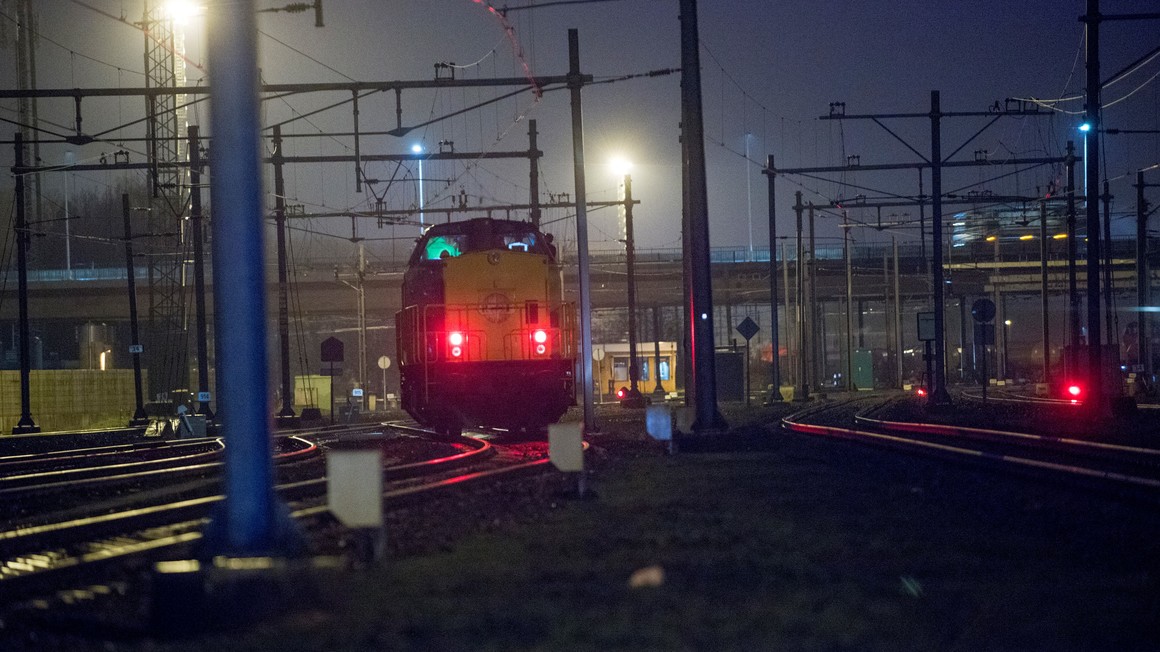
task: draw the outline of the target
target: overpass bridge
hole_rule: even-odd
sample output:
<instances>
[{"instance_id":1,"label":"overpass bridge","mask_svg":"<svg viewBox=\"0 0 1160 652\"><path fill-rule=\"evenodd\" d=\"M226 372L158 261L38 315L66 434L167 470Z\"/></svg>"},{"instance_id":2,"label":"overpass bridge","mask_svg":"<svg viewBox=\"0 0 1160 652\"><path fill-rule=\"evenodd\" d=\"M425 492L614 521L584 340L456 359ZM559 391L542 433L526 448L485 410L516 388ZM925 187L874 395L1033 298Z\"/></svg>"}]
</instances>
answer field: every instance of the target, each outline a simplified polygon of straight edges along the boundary
<instances>
[{"instance_id":1,"label":"overpass bridge","mask_svg":"<svg viewBox=\"0 0 1160 652\"><path fill-rule=\"evenodd\" d=\"M805 305L815 309L802 312L816 380L830 379L848 367L849 349L872 351L876 386L890 386L921 375L922 362L916 330L916 313L930 310L930 275L917 245L899 247L897 260L890 244L871 244L852 247L849 275L841 247L818 249L812 267L805 256ZM947 248L946 267L947 374L952 382L969 378L980 354L972 345L969 306L976 298L989 297L999 305L999 338L990 368L1003 368L1007 377L1037 378L1043 370L1044 319L1041 301L1045 284L1048 295L1046 329L1052 358L1068 339L1068 260L1049 256L1046 277L1041 270L1037 243L1018 243L995 254L991 244L973 249ZM382 355L394 357L393 314L400 309L402 264L368 266L360 283L345 274L350 261L316 259L294 264L290 303L293 374L320 373L319 342L333 334L346 342L347 362L344 379L357 384L358 292L364 293L368 377L362 385L398 388L393 368L381 376L374 363ZM131 368L125 269L65 269L29 272L29 306L35 368L95 368L95 349L109 352L112 367ZM770 273L768 249L713 249L712 256L715 332L718 346L745 343L733 327L748 315L761 329L752 340L755 382L770 375ZM636 258L639 337L645 355L657 324L663 341L681 341L682 267L680 250L639 251ZM594 341L607 343L627 340L625 254L594 254L591 269ZM799 366L797 277L799 264L789 246L778 260L779 341L783 380L791 382ZM1113 242L1113 332L1121 333L1137 319L1135 241L1117 240ZM0 292L0 368L18 367L16 282L11 277ZM276 270L270 265L267 312L272 338L277 334ZM1076 267L1082 324L1085 278L1081 258ZM207 277L207 295L212 359L213 284ZM137 283L139 306L149 306L149 283ZM566 269L565 286L576 292L575 266ZM192 282L184 300L192 307ZM146 352L142 363L148 368L151 352ZM142 280L148 268L135 270ZM193 350L191 323L188 349Z\"/></svg>"}]
</instances>

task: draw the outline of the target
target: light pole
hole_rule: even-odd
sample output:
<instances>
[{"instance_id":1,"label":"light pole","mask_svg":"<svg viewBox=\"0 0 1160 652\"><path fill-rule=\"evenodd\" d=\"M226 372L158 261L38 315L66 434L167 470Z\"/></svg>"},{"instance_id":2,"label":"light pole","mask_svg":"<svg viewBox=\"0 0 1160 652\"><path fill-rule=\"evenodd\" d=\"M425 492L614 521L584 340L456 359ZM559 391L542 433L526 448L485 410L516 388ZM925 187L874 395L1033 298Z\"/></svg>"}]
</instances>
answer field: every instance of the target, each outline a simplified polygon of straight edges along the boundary
<instances>
[{"instance_id":1,"label":"light pole","mask_svg":"<svg viewBox=\"0 0 1160 652\"><path fill-rule=\"evenodd\" d=\"M416 156L418 161L418 204L420 220L420 233L422 234L425 229L424 198L423 158L420 156L424 151L423 146L417 143L412 145L411 150Z\"/></svg>"},{"instance_id":2,"label":"light pole","mask_svg":"<svg viewBox=\"0 0 1160 652\"><path fill-rule=\"evenodd\" d=\"M1004 327L1003 332L1003 367L1004 379L1009 379L1012 375L1009 366L1008 331L1013 322L1009 319L1005 319L1003 323Z\"/></svg>"},{"instance_id":3,"label":"light pole","mask_svg":"<svg viewBox=\"0 0 1160 652\"><path fill-rule=\"evenodd\" d=\"M621 397L621 406L638 408L643 407L645 402L639 390L640 368L637 352L635 268L635 249L633 225L633 206L631 177L628 173L632 167L630 162L621 160L613 163L616 170L623 173L622 197L624 214L624 232L625 236L628 307L629 378L630 384L626 395Z\"/></svg>"},{"instance_id":4,"label":"light pole","mask_svg":"<svg viewBox=\"0 0 1160 652\"><path fill-rule=\"evenodd\" d=\"M753 134L747 132L745 135L745 157L747 192L748 239L748 250L749 256L748 261L753 263L753 254L754 250L753 239L752 195L751 188L751 177L750 152L750 142ZM772 246L770 256L773 256Z\"/></svg>"},{"instance_id":5,"label":"light pole","mask_svg":"<svg viewBox=\"0 0 1160 652\"><path fill-rule=\"evenodd\" d=\"M64 216L65 238L65 253L67 278L72 279L71 257L70 210L69 202L70 198L70 182L72 175L71 169L76 163L76 158L74 152L70 150L65 152L65 166L69 169L64 176Z\"/></svg>"}]
</instances>

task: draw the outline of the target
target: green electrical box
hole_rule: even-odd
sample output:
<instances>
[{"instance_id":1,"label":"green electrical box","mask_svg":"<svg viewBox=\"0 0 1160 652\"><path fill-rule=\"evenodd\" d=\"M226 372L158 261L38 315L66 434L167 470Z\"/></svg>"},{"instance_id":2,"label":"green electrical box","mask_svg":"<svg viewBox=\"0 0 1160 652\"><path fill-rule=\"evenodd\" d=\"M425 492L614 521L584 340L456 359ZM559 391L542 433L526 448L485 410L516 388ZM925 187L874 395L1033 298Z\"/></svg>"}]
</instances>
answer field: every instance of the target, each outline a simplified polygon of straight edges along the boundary
<instances>
[{"instance_id":1,"label":"green electrical box","mask_svg":"<svg viewBox=\"0 0 1160 652\"><path fill-rule=\"evenodd\" d=\"M872 351L868 349L855 349L853 353L853 385L855 389L867 391L874 389L873 356Z\"/></svg>"}]
</instances>

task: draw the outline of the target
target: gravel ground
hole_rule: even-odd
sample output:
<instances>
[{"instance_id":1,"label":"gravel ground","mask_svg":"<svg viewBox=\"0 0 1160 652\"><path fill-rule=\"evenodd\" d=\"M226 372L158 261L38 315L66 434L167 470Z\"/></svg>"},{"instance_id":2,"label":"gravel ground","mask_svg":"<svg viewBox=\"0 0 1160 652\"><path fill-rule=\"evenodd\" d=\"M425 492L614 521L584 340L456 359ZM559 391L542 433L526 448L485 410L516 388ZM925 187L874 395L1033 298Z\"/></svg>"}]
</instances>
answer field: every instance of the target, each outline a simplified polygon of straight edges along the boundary
<instances>
[{"instance_id":1,"label":"gravel ground","mask_svg":"<svg viewBox=\"0 0 1160 652\"><path fill-rule=\"evenodd\" d=\"M1160 650L1160 517L1154 507L1126 504L1047 482L775 431L772 427L789 406L726 411L730 433L684 441L675 456L644 437L642 413L607 408L587 459L594 496L576 498L574 479L560 475L444 494L437 502L388 513L388 561L376 568L318 573L286 613L242 627L179 639L75 635L9 626L0 642L7 649L139 650L641 650L650 649L905 650Z\"/></svg>"}]
</instances>

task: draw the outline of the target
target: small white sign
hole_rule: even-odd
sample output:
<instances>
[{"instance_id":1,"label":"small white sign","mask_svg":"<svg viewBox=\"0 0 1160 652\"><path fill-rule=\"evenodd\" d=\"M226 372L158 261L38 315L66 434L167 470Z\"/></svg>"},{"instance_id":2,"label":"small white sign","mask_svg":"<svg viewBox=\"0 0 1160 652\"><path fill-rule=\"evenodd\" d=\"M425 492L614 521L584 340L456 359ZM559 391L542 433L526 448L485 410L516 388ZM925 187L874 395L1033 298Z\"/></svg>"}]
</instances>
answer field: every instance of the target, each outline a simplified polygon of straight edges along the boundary
<instances>
[{"instance_id":1,"label":"small white sign","mask_svg":"<svg viewBox=\"0 0 1160 652\"><path fill-rule=\"evenodd\" d=\"M391 363L391 359L388 356L384 355L379 357L377 361L377 365L381 370L385 370L389 368Z\"/></svg>"},{"instance_id":2,"label":"small white sign","mask_svg":"<svg viewBox=\"0 0 1160 652\"><path fill-rule=\"evenodd\" d=\"M363 397L364 395L364 390L361 388L353 388L351 394L354 397Z\"/></svg>"},{"instance_id":3,"label":"small white sign","mask_svg":"<svg viewBox=\"0 0 1160 652\"><path fill-rule=\"evenodd\" d=\"M353 528L370 527L381 527L383 523L383 475L381 451L377 448L365 450L332 450L327 453L327 476L328 508L345 526Z\"/></svg>"},{"instance_id":4,"label":"small white sign","mask_svg":"<svg viewBox=\"0 0 1160 652\"><path fill-rule=\"evenodd\" d=\"M128 347L129 353L134 354L138 354L143 353L143 345L137 344L133 344Z\"/></svg>"},{"instance_id":5,"label":"small white sign","mask_svg":"<svg viewBox=\"0 0 1160 652\"><path fill-rule=\"evenodd\" d=\"M582 423L553 423L549 427L549 454L552 464L560 471L568 472L583 471L583 452Z\"/></svg>"}]
</instances>

